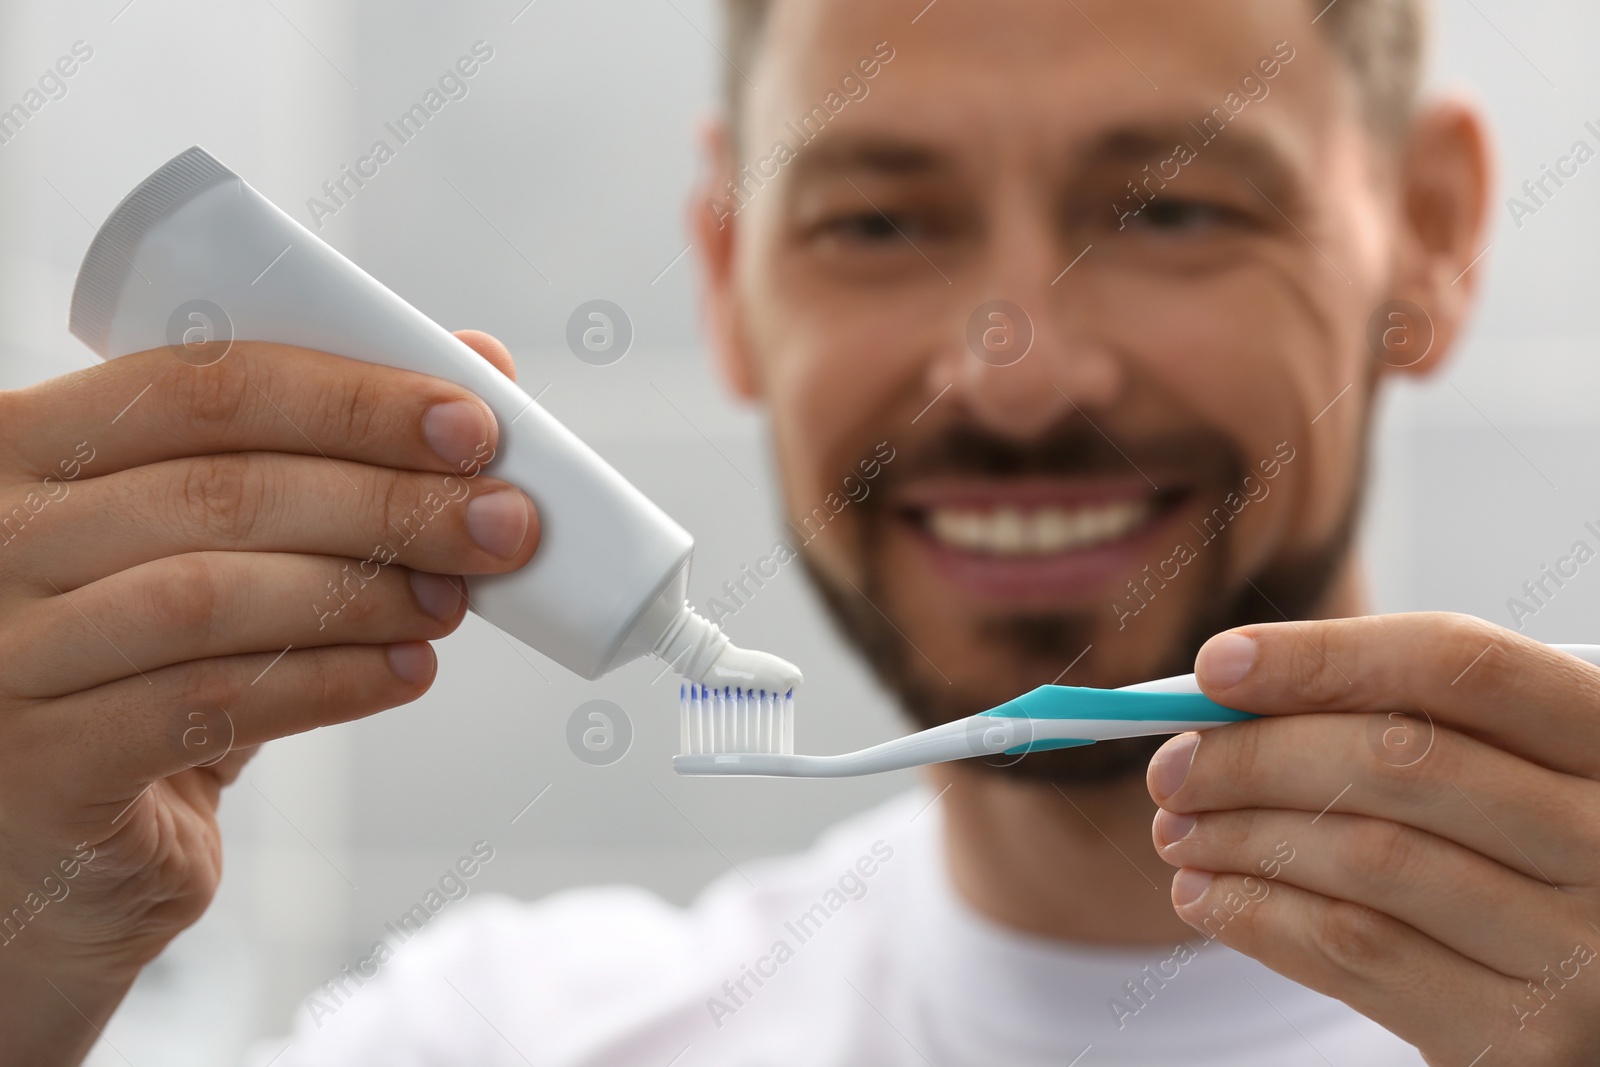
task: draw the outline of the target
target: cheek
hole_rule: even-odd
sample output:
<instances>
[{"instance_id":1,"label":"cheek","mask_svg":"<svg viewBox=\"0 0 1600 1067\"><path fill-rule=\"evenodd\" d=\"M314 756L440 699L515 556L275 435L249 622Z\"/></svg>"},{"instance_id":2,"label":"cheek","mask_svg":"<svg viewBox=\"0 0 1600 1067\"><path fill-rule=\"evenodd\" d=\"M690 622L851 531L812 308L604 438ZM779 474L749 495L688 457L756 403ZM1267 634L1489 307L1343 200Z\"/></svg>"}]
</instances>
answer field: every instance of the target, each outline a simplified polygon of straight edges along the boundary
<instances>
[{"instance_id":1,"label":"cheek","mask_svg":"<svg viewBox=\"0 0 1600 1067\"><path fill-rule=\"evenodd\" d=\"M858 471L858 462L883 440L902 447L914 417L933 395L922 388L932 346L918 340L918 332L905 319L904 302L887 299L865 300L831 286L807 286L803 279L783 279L774 274L770 281L754 276L746 293L751 343L762 366L765 395L782 474L784 496L791 518L808 512L831 492L842 492L843 480ZM847 544L843 537L826 539L830 553Z\"/></svg>"},{"instance_id":2,"label":"cheek","mask_svg":"<svg viewBox=\"0 0 1600 1067\"><path fill-rule=\"evenodd\" d=\"M1286 258L1282 264L1264 255L1252 264L1206 279L1175 277L1169 280L1103 278L1094 295L1126 361L1171 403L1231 439L1244 471L1259 477L1261 461L1274 458L1284 442L1296 455L1269 484L1270 494L1262 506L1249 506L1239 519L1233 565L1239 573L1250 573L1276 552L1321 541L1347 508L1356 477L1367 401L1365 353L1349 324L1360 319L1357 296L1317 285Z\"/></svg>"},{"instance_id":3,"label":"cheek","mask_svg":"<svg viewBox=\"0 0 1600 1067\"><path fill-rule=\"evenodd\" d=\"M1228 436L1245 462L1270 455L1275 442L1302 435L1301 410L1325 342L1315 330L1264 292L1259 270L1239 270L1204 281L1178 278L1133 286L1117 284L1112 278L1104 288L1108 319L1119 335L1121 352L1139 375L1204 424ZM1136 294L1142 313L1117 305L1131 302L1121 294Z\"/></svg>"}]
</instances>

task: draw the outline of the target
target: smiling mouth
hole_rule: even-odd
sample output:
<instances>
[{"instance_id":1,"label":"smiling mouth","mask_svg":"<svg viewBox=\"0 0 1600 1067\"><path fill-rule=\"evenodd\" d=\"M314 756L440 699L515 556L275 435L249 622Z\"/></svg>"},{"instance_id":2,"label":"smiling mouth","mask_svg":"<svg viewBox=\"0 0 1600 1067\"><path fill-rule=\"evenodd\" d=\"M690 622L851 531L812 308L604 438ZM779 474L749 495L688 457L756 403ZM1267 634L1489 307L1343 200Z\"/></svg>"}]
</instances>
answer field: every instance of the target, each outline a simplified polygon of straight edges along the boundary
<instances>
[{"instance_id":1,"label":"smiling mouth","mask_svg":"<svg viewBox=\"0 0 1600 1067\"><path fill-rule=\"evenodd\" d=\"M1003 501L934 503L906 508L904 514L930 542L947 551L997 560L1024 561L1071 554L1109 547L1134 540L1148 527L1172 510L1186 493L1165 490L1133 498L1075 502L1056 501L1011 502Z\"/></svg>"}]
</instances>

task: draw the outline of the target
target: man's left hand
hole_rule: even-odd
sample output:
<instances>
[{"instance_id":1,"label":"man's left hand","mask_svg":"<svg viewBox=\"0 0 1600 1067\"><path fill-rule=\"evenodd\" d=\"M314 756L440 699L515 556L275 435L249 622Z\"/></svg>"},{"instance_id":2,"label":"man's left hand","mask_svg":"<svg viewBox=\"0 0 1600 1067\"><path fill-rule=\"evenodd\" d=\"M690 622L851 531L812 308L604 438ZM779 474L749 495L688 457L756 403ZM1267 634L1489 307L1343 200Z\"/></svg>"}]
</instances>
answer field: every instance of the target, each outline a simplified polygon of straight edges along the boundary
<instances>
[{"instance_id":1,"label":"man's left hand","mask_svg":"<svg viewBox=\"0 0 1600 1067\"><path fill-rule=\"evenodd\" d=\"M1163 859L1179 868L1171 893L1179 916L1199 930L1302 984L1345 1002L1411 1044L1435 1067L1536 1067L1600 1062L1600 669L1513 632L1464 615L1409 614L1243 627L1211 638L1196 658L1198 681L1212 700L1265 718L1172 738L1151 761L1148 786L1160 807L1152 832Z\"/></svg>"}]
</instances>

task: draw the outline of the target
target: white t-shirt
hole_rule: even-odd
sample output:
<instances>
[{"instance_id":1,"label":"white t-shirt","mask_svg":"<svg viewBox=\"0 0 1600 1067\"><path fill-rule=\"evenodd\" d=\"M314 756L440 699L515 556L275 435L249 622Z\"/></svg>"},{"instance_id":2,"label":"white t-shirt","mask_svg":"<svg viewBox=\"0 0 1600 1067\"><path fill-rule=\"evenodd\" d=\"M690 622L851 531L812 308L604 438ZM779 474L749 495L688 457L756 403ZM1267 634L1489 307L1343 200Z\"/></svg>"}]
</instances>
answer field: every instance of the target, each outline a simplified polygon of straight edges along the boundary
<instances>
[{"instance_id":1,"label":"white t-shirt","mask_svg":"<svg viewBox=\"0 0 1600 1067\"><path fill-rule=\"evenodd\" d=\"M1183 948L1111 949L1038 939L988 921L956 896L945 869L939 804L919 790L835 826L805 854L745 865L716 881L685 911L633 887L572 890L529 905L496 895L469 899L399 948L371 981L298 1012L293 1039L271 1067L403 1067L456 1064L478 1067L1056 1067L1361 1065L1367 1067L1418 1067L1423 1061L1413 1048L1346 1007L1197 934ZM281 1038L255 1065L284 1048Z\"/></svg>"}]
</instances>

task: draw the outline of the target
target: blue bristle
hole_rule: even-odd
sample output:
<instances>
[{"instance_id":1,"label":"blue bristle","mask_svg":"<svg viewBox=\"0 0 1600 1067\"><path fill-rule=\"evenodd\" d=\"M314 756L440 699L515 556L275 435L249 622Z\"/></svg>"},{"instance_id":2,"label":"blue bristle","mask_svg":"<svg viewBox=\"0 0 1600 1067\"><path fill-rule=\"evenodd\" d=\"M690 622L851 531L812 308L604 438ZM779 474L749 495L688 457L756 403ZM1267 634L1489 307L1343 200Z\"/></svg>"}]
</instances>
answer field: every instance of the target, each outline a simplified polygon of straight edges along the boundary
<instances>
[{"instance_id":1,"label":"blue bristle","mask_svg":"<svg viewBox=\"0 0 1600 1067\"><path fill-rule=\"evenodd\" d=\"M788 752L793 750L793 689L781 690L728 685L713 687L701 681L684 681L680 686L680 699L683 703L680 725L682 747L685 753L743 752Z\"/></svg>"}]
</instances>

